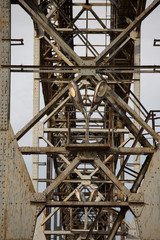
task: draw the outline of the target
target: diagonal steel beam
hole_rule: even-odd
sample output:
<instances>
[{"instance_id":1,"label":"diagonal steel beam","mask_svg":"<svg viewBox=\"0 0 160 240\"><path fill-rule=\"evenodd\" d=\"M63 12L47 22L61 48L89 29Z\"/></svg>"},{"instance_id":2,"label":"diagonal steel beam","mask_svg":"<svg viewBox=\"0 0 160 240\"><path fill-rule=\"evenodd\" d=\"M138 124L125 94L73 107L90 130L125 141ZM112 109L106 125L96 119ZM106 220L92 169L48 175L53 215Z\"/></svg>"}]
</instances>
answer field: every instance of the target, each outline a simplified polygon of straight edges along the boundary
<instances>
[{"instance_id":1,"label":"diagonal steel beam","mask_svg":"<svg viewBox=\"0 0 160 240\"><path fill-rule=\"evenodd\" d=\"M53 15L56 10L56 8L54 6L46 16L48 19ZM60 0L59 3L60 8L65 2L67 0Z\"/></svg>"},{"instance_id":2,"label":"diagonal steel beam","mask_svg":"<svg viewBox=\"0 0 160 240\"><path fill-rule=\"evenodd\" d=\"M69 96L65 98L64 101L61 102L48 116L43 120L43 124L44 124L53 116L59 111L62 109L65 104L69 101L70 97Z\"/></svg>"},{"instance_id":3,"label":"diagonal steel beam","mask_svg":"<svg viewBox=\"0 0 160 240\"><path fill-rule=\"evenodd\" d=\"M110 45L105 48L95 59L95 61L98 65L99 64L103 61L104 57L108 54L115 48L131 33L133 29L151 13L160 3L160 0L155 0L137 17L122 33L118 35L118 37L113 40L110 44Z\"/></svg>"},{"instance_id":4,"label":"diagonal steel beam","mask_svg":"<svg viewBox=\"0 0 160 240\"><path fill-rule=\"evenodd\" d=\"M108 29L107 28L106 26L103 22L98 16L92 8L91 6L89 9L89 10L95 18L104 29Z\"/></svg>"},{"instance_id":5,"label":"diagonal steel beam","mask_svg":"<svg viewBox=\"0 0 160 240\"><path fill-rule=\"evenodd\" d=\"M85 8L82 8L80 11L74 18L70 23L68 26L68 28L73 26L76 21L78 20L85 10Z\"/></svg>"},{"instance_id":6,"label":"diagonal steel beam","mask_svg":"<svg viewBox=\"0 0 160 240\"><path fill-rule=\"evenodd\" d=\"M48 186L43 192L43 194L44 194L48 197L53 190L58 187L61 182L62 184L62 182L76 167L80 162L80 160L77 156L64 171L57 177L55 181Z\"/></svg>"},{"instance_id":7,"label":"diagonal steel beam","mask_svg":"<svg viewBox=\"0 0 160 240\"><path fill-rule=\"evenodd\" d=\"M128 208L124 208L126 209L121 209L120 213L118 214L117 218L114 223L112 228L108 236L107 240L113 240L118 229L122 221L125 217L126 211L127 213Z\"/></svg>"},{"instance_id":8,"label":"diagonal steel beam","mask_svg":"<svg viewBox=\"0 0 160 240\"><path fill-rule=\"evenodd\" d=\"M40 111L36 116L35 114L35 117L26 124L15 136L16 139L18 140L26 134L24 133L27 133L39 120L53 108L54 108L54 106L63 96L64 98L64 94L68 91L68 86L67 86L63 89L62 89L60 93L54 98L41 110ZM81 77L81 74L79 74L74 80L74 81L78 81Z\"/></svg>"},{"instance_id":9,"label":"diagonal steel beam","mask_svg":"<svg viewBox=\"0 0 160 240\"><path fill-rule=\"evenodd\" d=\"M128 189L128 188L125 187L117 178L102 162L100 159L96 159L94 160L97 166L101 168L111 181L116 185L119 190L120 188L120 191L122 191L124 195L128 197L128 195L129 197L131 193Z\"/></svg>"},{"instance_id":10,"label":"diagonal steel beam","mask_svg":"<svg viewBox=\"0 0 160 240\"><path fill-rule=\"evenodd\" d=\"M48 116L43 120L43 124L44 124L53 116L59 111L62 109L65 104L69 101L70 97L71 96L69 96L65 98L64 101L61 102ZM80 90L82 86L83 87L84 84L80 84L79 88Z\"/></svg>"},{"instance_id":11,"label":"diagonal steel beam","mask_svg":"<svg viewBox=\"0 0 160 240\"><path fill-rule=\"evenodd\" d=\"M145 173L147 170L151 160L153 156L154 155L150 156L149 154L146 159L138 175L138 176L135 181L131 189L132 194L133 193L136 193L142 180L144 177ZM126 208L127 209L122 209L119 213L115 222L111 230L107 239L108 240L113 240L117 231L118 231L118 229L122 221L125 217L125 215L128 209Z\"/></svg>"},{"instance_id":12,"label":"diagonal steel beam","mask_svg":"<svg viewBox=\"0 0 160 240\"><path fill-rule=\"evenodd\" d=\"M132 38L129 36L126 40L121 43L120 46L117 47L112 54L111 53L105 61L104 64L105 64L112 60L122 49L130 40Z\"/></svg>"},{"instance_id":13,"label":"diagonal steel beam","mask_svg":"<svg viewBox=\"0 0 160 240\"><path fill-rule=\"evenodd\" d=\"M61 208L59 207L55 208L41 223L41 226L43 226L56 212ZM65 202L69 200L75 193L76 189L81 189L79 188L83 185L81 184L71 192L63 201Z\"/></svg>"},{"instance_id":14,"label":"diagonal steel beam","mask_svg":"<svg viewBox=\"0 0 160 240\"><path fill-rule=\"evenodd\" d=\"M59 154L59 156L63 161L69 165L71 164L67 158L62 154ZM81 172L76 169L74 169L74 172L81 178L83 178L83 175L80 173Z\"/></svg>"},{"instance_id":15,"label":"diagonal steel beam","mask_svg":"<svg viewBox=\"0 0 160 240\"><path fill-rule=\"evenodd\" d=\"M119 105L108 96L106 96L106 98L116 112L119 113L119 114L123 120L125 124L129 130L133 135L136 139L139 133L139 130L135 125L125 114L118 106ZM150 147L152 146L145 137L141 134L139 138L139 142L140 142L142 146L146 147Z\"/></svg>"},{"instance_id":16,"label":"diagonal steel beam","mask_svg":"<svg viewBox=\"0 0 160 240\"><path fill-rule=\"evenodd\" d=\"M131 107L119 96L107 85L107 89L106 92L111 98L115 100L115 101L123 110L128 112L144 129L156 140L159 142L160 140L160 136L145 122Z\"/></svg>"},{"instance_id":17,"label":"diagonal steel beam","mask_svg":"<svg viewBox=\"0 0 160 240\"><path fill-rule=\"evenodd\" d=\"M130 119L130 118L126 116L125 111L122 111L119 107L119 106L116 101L107 94L106 94L105 98L116 112L120 115L123 120L125 124L129 130L133 135L136 138L139 133L139 130L135 125ZM152 146L145 137L141 134L139 138L139 141L143 147L150 147ZM102 78L98 75L95 75L96 78L99 82L101 79Z\"/></svg>"},{"instance_id":18,"label":"diagonal steel beam","mask_svg":"<svg viewBox=\"0 0 160 240\"><path fill-rule=\"evenodd\" d=\"M98 55L98 53L94 47L93 46L83 34L79 31L78 27L74 24L72 25L74 31L75 29L78 33L77 34L82 42L86 45L86 44L88 45L88 49L92 52L94 56L96 56L95 53ZM59 7L57 3L57 1L52 1L55 6L57 9L57 10L60 14L65 20L69 25L71 22L71 21L68 17L66 13L60 8Z\"/></svg>"},{"instance_id":19,"label":"diagonal steel beam","mask_svg":"<svg viewBox=\"0 0 160 240\"><path fill-rule=\"evenodd\" d=\"M50 45L60 58L62 58L64 61L65 62L70 66L74 66L72 62L60 51L58 47L56 47L45 35L44 38Z\"/></svg>"},{"instance_id":20,"label":"diagonal steel beam","mask_svg":"<svg viewBox=\"0 0 160 240\"><path fill-rule=\"evenodd\" d=\"M50 35L63 49L77 64L82 65L83 65L83 61L82 60L73 50L62 38L59 34L58 32L53 26L50 22L45 16L45 15L40 12L39 8L35 5L33 1L27 0L18 0L20 4L28 13L34 20L36 22L44 29L44 31Z\"/></svg>"}]
</instances>

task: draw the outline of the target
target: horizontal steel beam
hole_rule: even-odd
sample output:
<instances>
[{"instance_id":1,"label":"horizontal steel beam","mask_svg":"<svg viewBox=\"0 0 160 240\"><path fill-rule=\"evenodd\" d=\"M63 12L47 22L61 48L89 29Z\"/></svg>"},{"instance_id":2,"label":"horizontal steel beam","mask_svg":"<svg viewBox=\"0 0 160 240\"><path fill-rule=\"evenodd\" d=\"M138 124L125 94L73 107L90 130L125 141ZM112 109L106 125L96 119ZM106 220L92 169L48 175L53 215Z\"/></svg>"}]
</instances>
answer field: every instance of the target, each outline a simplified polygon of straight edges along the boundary
<instances>
[{"instance_id":1,"label":"horizontal steel beam","mask_svg":"<svg viewBox=\"0 0 160 240\"><path fill-rule=\"evenodd\" d=\"M160 70L160 65L129 65L131 66L125 65L121 66L113 65L105 65L101 66L89 65L68 66L55 66L37 65L10 65L5 64L1 65L2 68L6 68L21 69L36 69L38 68L42 70L42 69L46 70L45 69L64 69L64 70L71 69L95 69L108 70L112 69L117 70L125 70L142 69L153 69L154 71L159 70Z\"/></svg>"},{"instance_id":2,"label":"horizontal steel beam","mask_svg":"<svg viewBox=\"0 0 160 240\"><path fill-rule=\"evenodd\" d=\"M153 154L156 150L152 148L148 148L146 147L142 148L138 148L134 147L136 148L125 147L119 148L113 147L113 148L111 147L108 152L111 154L129 155L142 155Z\"/></svg>"},{"instance_id":3,"label":"horizontal steel beam","mask_svg":"<svg viewBox=\"0 0 160 240\"><path fill-rule=\"evenodd\" d=\"M63 147L19 147L19 151L20 150L22 154L26 155L37 154L57 154L55 155L60 154L67 154L70 152L68 151Z\"/></svg>"},{"instance_id":4,"label":"horizontal steel beam","mask_svg":"<svg viewBox=\"0 0 160 240\"><path fill-rule=\"evenodd\" d=\"M103 201L97 202L93 201L93 202L88 201L84 202L80 201L50 201L51 202L46 202L45 206L46 205L48 207L72 207L74 208L79 207L77 208L82 207L97 207L95 208L104 207L129 207L129 203L127 202L115 202ZM136 203L135 204L136 206Z\"/></svg>"},{"instance_id":5,"label":"horizontal steel beam","mask_svg":"<svg viewBox=\"0 0 160 240\"><path fill-rule=\"evenodd\" d=\"M62 69L56 70L45 70L33 69L29 70L25 69L14 70L14 69L12 70L11 68L10 72L15 73L15 72L19 73L23 72L24 73L33 73L31 72L36 73L62 73L60 74L69 73L80 73L80 70L76 69L78 70L60 70ZM152 73L156 74L160 73L160 70L103 70L105 71L96 70L96 73L99 74L117 73L123 73L121 74L132 73L143 73L141 74L147 73L154 74ZM89 76L91 74L85 74ZM83 73L84 75L84 70Z\"/></svg>"},{"instance_id":6,"label":"horizontal steel beam","mask_svg":"<svg viewBox=\"0 0 160 240\"><path fill-rule=\"evenodd\" d=\"M109 147L108 145L104 144L68 144L70 145L66 145L66 147L19 147L20 152L25 155L38 154L51 154L55 155L60 154L69 154L70 151L80 151L84 150L84 148L88 151L98 151L102 152L105 151L107 155L108 154L112 154L129 155L144 155L153 154L156 150L152 148L148 148L146 147L142 148L138 148L120 147L121 148L115 147Z\"/></svg>"},{"instance_id":7,"label":"horizontal steel beam","mask_svg":"<svg viewBox=\"0 0 160 240\"><path fill-rule=\"evenodd\" d=\"M92 66L88 65L84 66L83 65L75 66L54 66L34 65L1 65L2 68L9 68L11 72L24 72L29 73L33 72L46 73L79 73L83 70L82 75L83 73L84 75L84 71L86 72L85 74L87 75L91 75L86 71L90 69L97 71L95 72L100 74L109 73L160 73L160 65L151 65L131 66L103 66ZM109 59L110 61L110 56L107 61L107 57L106 59L106 63Z\"/></svg>"},{"instance_id":8,"label":"horizontal steel beam","mask_svg":"<svg viewBox=\"0 0 160 240\"><path fill-rule=\"evenodd\" d=\"M106 183L111 184L112 182L112 181L100 179L99 180L97 179L86 179L88 180L84 179L66 179L68 180L63 180L63 182L72 183L82 183L87 181L93 183L93 184L96 183ZM47 179L37 178L32 179L35 180L39 182L52 182L56 180L54 179ZM132 183L135 181L130 179L126 179L124 180L119 180L120 182L125 183ZM55 196L55 194L59 195L60 195L60 194L56 192L57 193L54 193ZM65 193L64 194L65 196ZM67 193L66 194L67 196Z\"/></svg>"},{"instance_id":9,"label":"horizontal steel beam","mask_svg":"<svg viewBox=\"0 0 160 240\"><path fill-rule=\"evenodd\" d=\"M104 34L112 32L121 32L125 29L112 29L106 28L108 29L104 28L106 29L98 28L79 28L77 31L72 29L73 28L56 28L57 31L62 32L73 32L73 30L75 35L75 33L80 31L82 33L94 34L94 33L98 34L97 33L103 34L104 32Z\"/></svg>"},{"instance_id":10,"label":"horizontal steel beam","mask_svg":"<svg viewBox=\"0 0 160 240\"><path fill-rule=\"evenodd\" d=\"M142 155L153 154L156 150L151 147L152 148L148 147L139 148L133 147L135 148L127 147L110 147L106 144L69 144L65 146L66 150L71 151L80 151L84 150L84 147L88 152L89 150L94 151L105 151L107 155L108 154L112 154L129 155Z\"/></svg>"},{"instance_id":11,"label":"horizontal steel beam","mask_svg":"<svg viewBox=\"0 0 160 240\"><path fill-rule=\"evenodd\" d=\"M91 133L109 133L107 132L112 133L110 132L117 133L129 133L129 130L125 129L108 129L98 128L100 129L96 128L90 128L89 131ZM66 133L68 132L68 128L44 128L44 132L46 133L51 132ZM85 133L86 131L86 129L84 128L70 128L70 132L73 133Z\"/></svg>"},{"instance_id":12,"label":"horizontal steel beam","mask_svg":"<svg viewBox=\"0 0 160 240\"><path fill-rule=\"evenodd\" d=\"M46 235L70 235L74 236L74 234L86 234L90 231L86 229L87 230L81 229L72 229L72 231L62 231L64 230L57 231L45 230L44 233ZM101 231L93 230L92 236L93 235L107 235L110 233L107 231ZM127 235L127 233L122 232L118 231L116 235L118 236ZM93 239L92 237L91 239Z\"/></svg>"},{"instance_id":13,"label":"horizontal steel beam","mask_svg":"<svg viewBox=\"0 0 160 240\"><path fill-rule=\"evenodd\" d=\"M90 6L101 6L99 7L104 6L111 6L111 3L89 3ZM71 4L74 6L81 6L85 7L86 5L85 3L77 2ZM87 5L87 6L88 6L89 5Z\"/></svg>"}]
</instances>

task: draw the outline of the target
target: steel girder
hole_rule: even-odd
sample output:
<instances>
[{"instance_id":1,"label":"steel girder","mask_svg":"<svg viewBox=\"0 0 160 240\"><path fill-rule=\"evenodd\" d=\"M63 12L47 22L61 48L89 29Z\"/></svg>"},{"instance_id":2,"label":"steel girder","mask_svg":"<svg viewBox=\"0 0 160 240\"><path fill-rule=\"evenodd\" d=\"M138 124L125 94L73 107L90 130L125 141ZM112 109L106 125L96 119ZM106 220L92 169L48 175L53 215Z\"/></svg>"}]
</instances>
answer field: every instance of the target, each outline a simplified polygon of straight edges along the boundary
<instances>
[{"instance_id":1,"label":"steel girder","mask_svg":"<svg viewBox=\"0 0 160 240\"><path fill-rule=\"evenodd\" d=\"M36 37L38 41L37 60L45 69L34 77L38 88L41 79L46 107L35 114L32 120L25 125L14 137L10 127L8 131L8 122L1 120L2 130L6 131L3 135L11 134L11 138L6 141L15 143L14 151L18 152L18 156L5 155L10 166L10 161L21 160L12 168L8 168L10 175L8 188L5 184L4 202L13 216L11 206L19 200L23 207L22 214L18 212L17 216L21 223L17 229L11 223L11 228L2 233L2 239L32 239L36 216L41 216L41 223L37 222L34 239L98 239L129 239L130 230L125 215L127 211L132 212L140 229L132 236L136 239L160 239L160 234L158 226L159 218L159 211L156 211L159 204L159 198L156 194L159 190L159 136L155 129L155 115L152 111L148 113L139 101L137 93L133 94L130 89L133 81L140 75L133 75L133 72L126 72L122 67L138 65L140 54L136 44L139 44L141 22L159 5L160 1L156 0L145 10L145 1L132 0L127 2L122 0L116 1L84 1L78 2L73 0L41 1L18 0L19 4L28 12L33 19L36 27ZM32 179L35 183L46 182L46 189L35 192L23 164L21 154L36 154L47 155L45 160L46 168L46 179L37 178ZM33 147L18 147L16 142L26 134L37 123L34 133L37 139ZM68 94L70 80L74 82L83 99L81 103L82 111L80 107L72 101ZM95 103L98 83L102 81L106 83L105 93L102 98L103 89L99 89L100 93L98 96L101 101ZM18 163L20 167L19 174L27 175L27 180L14 179L14 173ZM20 181L22 185L17 194L17 201L13 196L12 186ZM1 75L1 83L9 84L9 70L4 69L8 75ZM22 228L24 219L29 220L26 230L19 232ZM2 215L1 219L4 223L2 231L10 220ZM47 146L43 147L38 145L39 139L43 140ZM1 117L9 120L7 109ZM134 110L128 105L129 99L134 104ZM10 61L4 61L1 65L10 65ZM5 105L9 100L9 95L7 91ZM8 145L9 152L12 152L12 146ZM27 211L28 215L26 219L23 214ZM8 204L7 200L8 196L12 199ZM154 141L149 141L146 136L150 137ZM11 3L7 2L5 6L9 7ZM9 27L9 18L5 24ZM106 68L112 67L112 73ZM138 155L144 155L140 161ZM41 228L41 232L38 236L38 228ZM9 58L9 52L4 53ZM0 97L4 97L3 90ZM1 149L3 155L5 147ZM85 24L82 28L81 21ZM53 176L53 164L55 172ZM55 69L50 71L51 66ZM152 127L149 125L152 120ZM1 142L5 142L3 137Z\"/></svg>"}]
</instances>

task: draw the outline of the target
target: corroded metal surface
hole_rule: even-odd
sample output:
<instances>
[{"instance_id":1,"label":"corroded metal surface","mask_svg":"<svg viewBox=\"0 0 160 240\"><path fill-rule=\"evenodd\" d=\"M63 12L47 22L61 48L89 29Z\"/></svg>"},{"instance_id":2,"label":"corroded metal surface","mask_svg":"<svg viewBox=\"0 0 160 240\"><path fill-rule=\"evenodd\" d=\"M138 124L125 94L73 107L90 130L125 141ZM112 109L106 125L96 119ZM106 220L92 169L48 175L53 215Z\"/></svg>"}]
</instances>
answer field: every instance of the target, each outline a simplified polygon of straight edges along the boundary
<instances>
[{"instance_id":1,"label":"corroded metal surface","mask_svg":"<svg viewBox=\"0 0 160 240\"><path fill-rule=\"evenodd\" d=\"M0 154L0 194L1 198L0 205L1 210L0 221L0 230L1 228L0 237L2 239L9 240L11 239L16 240L22 239L27 240L31 240L33 236L35 226L36 218L36 207L30 205L30 199L31 195L34 191L33 186L21 153L18 149L18 145L14 137L13 131L10 126L9 130L0 132L0 145L1 149Z\"/></svg>"},{"instance_id":2,"label":"corroded metal surface","mask_svg":"<svg viewBox=\"0 0 160 240\"><path fill-rule=\"evenodd\" d=\"M1 18L0 27L0 65L6 64L10 64L10 43L9 39L11 38L10 31L10 1L8 0L1 0L0 3L0 20ZM10 97L10 72L8 69L4 69L0 68L0 130L6 130L8 129L9 119Z\"/></svg>"},{"instance_id":3,"label":"corroded metal surface","mask_svg":"<svg viewBox=\"0 0 160 240\"><path fill-rule=\"evenodd\" d=\"M158 194L159 190L159 142L160 138L156 128L159 117L159 111L147 111L139 100L139 74L141 70L140 61L140 34L141 22L160 4L160 0L155 0L145 9L146 1L105 0L99 1L85 0L78 2L74 0L37 1L19 0L19 4L28 12L33 19L37 33L35 37L38 42L35 59L36 66L11 66L9 61L2 62L3 67L0 71L34 71L37 84L34 99L34 105L35 109L33 118L14 136L11 129L0 133L1 180L1 238L11 240L32 239L34 232L34 239L74 240L91 239L107 240L129 239L156 240L160 239L159 222L160 218L158 208L160 199ZM39 192L35 192L21 155L26 154L42 155L42 162L35 156L36 169L34 166L33 181ZM18 147L17 141L35 126L33 133L33 147ZM42 85L45 107L38 112L39 90L39 81ZM1 124L3 129L7 130L7 123L4 119L10 120L7 114L2 112ZM9 83L9 75L1 76L1 85ZM5 104L9 102L8 88L7 88L4 97ZM43 179L38 173L39 166L44 167ZM5 51L0 52L9 58L8 44ZM37 215L40 215L41 222L37 221L37 227L34 231ZM4 6L10 8L10 3L6 1ZM132 218L125 214L130 211L132 214ZM134 82L134 93L130 90ZM2 86L1 99L4 90ZM136 226L136 219L138 224L138 230ZM43 182L43 188L39 187ZM0 1L4 5L4 0ZM43 146L39 145L43 141Z\"/></svg>"},{"instance_id":4,"label":"corroded metal surface","mask_svg":"<svg viewBox=\"0 0 160 240\"><path fill-rule=\"evenodd\" d=\"M158 150L153 156L152 160L151 161L147 172L145 176L144 181L141 187L139 192L144 195L144 200L145 206L138 217L137 216L137 221L140 235L140 239L145 240L149 240L151 239L158 240L160 236L160 231L159 227L160 217L159 204L160 206L160 198L159 194L160 190L160 176L159 178L160 171L159 173L160 167L160 160L159 162L160 156L160 150Z\"/></svg>"}]
</instances>

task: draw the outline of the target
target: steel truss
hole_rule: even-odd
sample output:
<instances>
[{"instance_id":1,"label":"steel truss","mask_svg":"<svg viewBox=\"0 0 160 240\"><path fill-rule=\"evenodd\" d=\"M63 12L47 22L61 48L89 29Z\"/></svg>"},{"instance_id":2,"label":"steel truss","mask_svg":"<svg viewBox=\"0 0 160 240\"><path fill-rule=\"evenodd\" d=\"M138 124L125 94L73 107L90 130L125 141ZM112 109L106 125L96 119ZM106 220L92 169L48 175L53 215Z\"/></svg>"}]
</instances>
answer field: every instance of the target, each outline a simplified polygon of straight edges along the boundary
<instances>
[{"instance_id":1,"label":"steel truss","mask_svg":"<svg viewBox=\"0 0 160 240\"><path fill-rule=\"evenodd\" d=\"M12 185L6 186L3 192L4 205L1 220L2 224L1 239L20 239L75 240L136 239L155 240L160 239L160 231L159 227L160 211L156 209L159 204L159 197L155 195L159 190L159 146L160 138L158 130L159 111L152 111L148 112L140 102L140 72L159 72L159 66L140 66L140 36L141 22L159 5L160 1L155 0L146 8L146 1L133 0L129 1L121 0L104 0L100 1L86 0L77 1L73 0L17 0L10 3L18 3L33 19L35 28L34 45L34 66L19 66L11 65L8 58L1 62L1 81L2 89L0 97L9 101L9 85L4 95L3 87L9 80L9 72L34 72L34 116L21 130L14 135L9 124L8 109L1 103L2 114L1 119L1 153L5 152L6 145L12 154L11 160L20 159L20 163L16 163L8 172L18 171L22 178L18 178L17 182L22 182L22 187L18 191L20 202L13 196L8 204L6 199L14 195L12 191L5 195ZM26 229L21 231L13 226L10 231L6 226L8 219L6 211L16 200L21 206L23 214L18 212L19 223L25 219L25 213L29 212L26 218L29 222ZM32 184L22 163L21 154L33 155ZM20 148L16 143L33 127L33 147L24 146ZM39 110L39 92L40 82L42 85L45 107ZM0 0L1 5L9 11L10 5L9 1ZM46 173L44 178L39 177L39 167L44 167ZM8 41L1 39L1 46L5 49L9 49ZM3 29L9 25L10 19L4 23ZM8 159L8 155L4 153L2 160ZM41 183L45 183L45 189L41 189ZM20 170L12 170L17 168L17 164L20 164ZM43 155L43 162L40 161L39 155ZM131 217L125 217L127 212L130 212ZM1 51L8 57L10 53ZM2 182L7 178L7 171ZM131 84L135 86L131 92ZM12 217L16 214L13 209ZM36 218L38 223L35 228ZM22 223L19 228L23 227Z\"/></svg>"}]
</instances>

